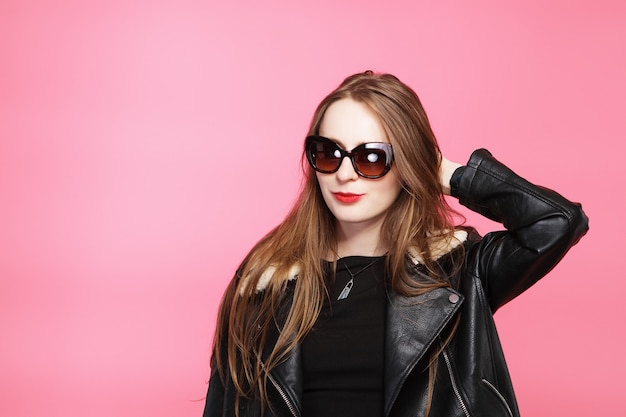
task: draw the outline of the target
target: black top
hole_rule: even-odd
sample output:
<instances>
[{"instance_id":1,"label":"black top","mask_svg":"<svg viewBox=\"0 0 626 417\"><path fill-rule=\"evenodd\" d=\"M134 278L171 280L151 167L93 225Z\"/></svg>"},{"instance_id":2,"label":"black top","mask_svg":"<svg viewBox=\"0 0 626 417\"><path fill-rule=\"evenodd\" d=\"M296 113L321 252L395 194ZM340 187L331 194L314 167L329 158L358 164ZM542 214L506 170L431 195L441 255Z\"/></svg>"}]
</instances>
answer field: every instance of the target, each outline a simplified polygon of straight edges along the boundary
<instances>
[{"instance_id":1,"label":"black top","mask_svg":"<svg viewBox=\"0 0 626 417\"><path fill-rule=\"evenodd\" d=\"M327 417L352 415L361 417L374 416L379 417L383 415L384 373L384 340L386 301L384 282L384 257L369 257L353 256L337 260L336 281L328 279L330 290L330 300L325 303L321 314L312 330L302 343L302 352L304 387L302 407L304 417ZM332 277L333 263L326 262L327 277ZM352 286L345 287L354 276ZM338 300L343 291L343 296Z\"/></svg>"}]
</instances>

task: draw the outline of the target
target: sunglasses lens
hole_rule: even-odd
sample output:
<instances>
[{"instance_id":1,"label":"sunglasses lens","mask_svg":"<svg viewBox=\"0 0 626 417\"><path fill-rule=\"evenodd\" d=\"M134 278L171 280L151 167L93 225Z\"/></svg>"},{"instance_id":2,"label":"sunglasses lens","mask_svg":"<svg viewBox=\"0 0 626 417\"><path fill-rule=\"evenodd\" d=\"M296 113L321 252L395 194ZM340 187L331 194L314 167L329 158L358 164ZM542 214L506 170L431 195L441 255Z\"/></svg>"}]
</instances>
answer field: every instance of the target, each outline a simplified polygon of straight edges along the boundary
<instances>
[{"instance_id":1,"label":"sunglasses lens","mask_svg":"<svg viewBox=\"0 0 626 417\"><path fill-rule=\"evenodd\" d=\"M324 173L330 173L336 171L341 163L342 159L341 153L338 147L333 142L315 139L309 142L308 150L307 154L309 161L313 166L317 170Z\"/></svg>"},{"instance_id":2,"label":"sunglasses lens","mask_svg":"<svg viewBox=\"0 0 626 417\"><path fill-rule=\"evenodd\" d=\"M359 147L353 151L353 155L356 167L357 167L361 174L367 177L375 177L380 176L388 170L388 158L384 149L377 146L379 144L366 144L361 147Z\"/></svg>"}]
</instances>

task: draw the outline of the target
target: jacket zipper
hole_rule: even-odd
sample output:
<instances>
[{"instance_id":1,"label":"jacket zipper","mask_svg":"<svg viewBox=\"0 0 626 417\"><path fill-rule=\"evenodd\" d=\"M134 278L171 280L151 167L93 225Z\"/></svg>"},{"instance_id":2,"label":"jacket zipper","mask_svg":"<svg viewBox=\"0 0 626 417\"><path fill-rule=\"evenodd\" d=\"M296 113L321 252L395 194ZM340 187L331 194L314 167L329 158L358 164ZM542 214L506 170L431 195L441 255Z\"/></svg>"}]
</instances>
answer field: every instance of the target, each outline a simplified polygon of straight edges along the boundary
<instances>
[{"instance_id":1,"label":"jacket zipper","mask_svg":"<svg viewBox=\"0 0 626 417\"><path fill-rule=\"evenodd\" d=\"M465 403L462 398L455 379L452 369L451 362L447 353L444 348L443 355L451 381L452 386L454 393L463 412L466 417L471 417L468 409Z\"/></svg>"},{"instance_id":2,"label":"jacket zipper","mask_svg":"<svg viewBox=\"0 0 626 417\"><path fill-rule=\"evenodd\" d=\"M298 417L298 414L295 407L288 397L284 390L282 389L278 383L271 374L268 374L268 379L269 377L270 381L276 389L288 408L292 416L297 417Z\"/></svg>"},{"instance_id":3,"label":"jacket zipper","mask_svg":"<svg viewBox=\"0 0 626 417\"><path fill-rule=\"evenodd\" d=\"M492 390L492 391L502 402L505 405L508 412L509 416L513 417L513 414L511 409L508 404L507 400L505 398L499 391L496 387L487 380L483 378L482 381L486 386Z\"/></svg>"},{"instance_id":4,"label":"jacket zipper","mask_svg":"<svg viewBox=\"0 0 626 417\"><path fill-rule=\"evenodd\" d=\"M278 392L288 408L290 412L293 417L299 417L299 416L295 407L285 392L272 375L271 373L267 372L267 376L272 384ZM263 369L267 370L264 363L261 359L259 354L260 363Z\"/></svg>"}]
</instances>

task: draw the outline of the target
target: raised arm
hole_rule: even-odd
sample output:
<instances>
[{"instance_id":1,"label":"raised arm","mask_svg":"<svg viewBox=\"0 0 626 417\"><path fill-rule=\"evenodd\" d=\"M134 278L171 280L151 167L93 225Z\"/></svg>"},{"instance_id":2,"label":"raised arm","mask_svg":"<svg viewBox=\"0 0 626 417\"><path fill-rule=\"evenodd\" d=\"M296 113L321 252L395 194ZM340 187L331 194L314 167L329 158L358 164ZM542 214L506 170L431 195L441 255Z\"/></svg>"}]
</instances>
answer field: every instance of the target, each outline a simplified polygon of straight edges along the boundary
<instances>
[{"instance_id":1,"label":"raised arm","mask_svg":"<svg viewBox=\"0 0 626 417\"><path fill-rule=\"evenodd\" d=\"M491 307L493 311L523 292L551 270L588 230L588 220L580 204L569 201L556 192L530 183L496 160L488 151L482 149L474 152L466 166L462 167L445 159L442 160L441 173L442 182L448 181L448 192L459 199L461 204L482 215L503 224L507 231L488 233L482 240L468 246L467 266L469 272L482 280Z\"/></svg>"}]
</instances>

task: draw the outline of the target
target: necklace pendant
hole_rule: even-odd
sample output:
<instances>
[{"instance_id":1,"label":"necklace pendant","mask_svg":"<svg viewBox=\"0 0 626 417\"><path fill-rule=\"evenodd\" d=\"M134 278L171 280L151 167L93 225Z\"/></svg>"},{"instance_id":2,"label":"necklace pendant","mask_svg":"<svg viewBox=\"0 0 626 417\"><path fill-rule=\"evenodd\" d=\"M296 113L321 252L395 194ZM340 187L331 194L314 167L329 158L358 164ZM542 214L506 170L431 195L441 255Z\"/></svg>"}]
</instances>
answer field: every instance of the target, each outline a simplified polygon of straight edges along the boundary
<instances>
[{"instance_id":1,"label":"necklace pendant","mask_svg":"<svg viewBox=\"0 0 626 417\"><path fill-rule=\"evenodd\" d=\"M351 279L342 290L337 300L342 300L347 298L354 284L353 279Z\"/></svg>"}]
</instances>

